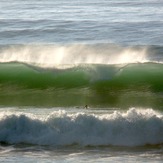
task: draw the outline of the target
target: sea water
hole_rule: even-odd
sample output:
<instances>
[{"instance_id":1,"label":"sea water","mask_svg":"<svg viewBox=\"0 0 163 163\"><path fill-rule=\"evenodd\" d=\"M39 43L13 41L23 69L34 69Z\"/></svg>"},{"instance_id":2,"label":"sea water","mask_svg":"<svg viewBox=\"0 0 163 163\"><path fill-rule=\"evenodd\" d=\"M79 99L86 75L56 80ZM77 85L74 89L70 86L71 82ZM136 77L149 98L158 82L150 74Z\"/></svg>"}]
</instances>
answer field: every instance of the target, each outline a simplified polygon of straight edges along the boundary
<instances>
[{"instance_id":1,"label":"sea water","mask_svg":"<svg viewBox=\"0 0 163 163\"><path fill-rule=\"evenodd\" d=\"M72 0L68 1L64 0L39 0L41 1L33 0L24 1L18 0L1 0L0 3L0 162L121 162L163 162L163 61L163 33L162 29L163 23L162 19L163 15L163 4L162 0L137 1L121 0L89 0L85 1L77 0Z\"/></svg>"}]
</instances>

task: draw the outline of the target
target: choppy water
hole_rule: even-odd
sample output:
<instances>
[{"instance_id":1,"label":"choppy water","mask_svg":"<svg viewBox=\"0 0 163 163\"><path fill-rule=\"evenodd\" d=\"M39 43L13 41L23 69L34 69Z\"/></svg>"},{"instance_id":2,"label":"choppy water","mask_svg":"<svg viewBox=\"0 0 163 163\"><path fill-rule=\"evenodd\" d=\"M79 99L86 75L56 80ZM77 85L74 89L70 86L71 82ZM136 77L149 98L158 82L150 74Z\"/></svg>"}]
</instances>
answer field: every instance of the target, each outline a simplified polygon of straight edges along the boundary
<instances>
[{"instance_id":1,"label":"choppy water","mask_svg":"<svg viewBox=\"0 0 163 163\"><path fill-rule=\"evenodd\" d=\"M163 4L162 0L143 0L139 1L119 0L110 1L104 0L90 0L84 1L78 0L72 0L68 1L64 0L39 0L41 1L33 0L24 1L18 0L1 0L0 3L0 160L6 162L102 162L117 162L121 161L128 162L162 162L163 142L163 65L163 33L162 29L163 23L162 19L163 15ZM90 107L84 108L85 104Z\"/></svg>"}]
</instances>

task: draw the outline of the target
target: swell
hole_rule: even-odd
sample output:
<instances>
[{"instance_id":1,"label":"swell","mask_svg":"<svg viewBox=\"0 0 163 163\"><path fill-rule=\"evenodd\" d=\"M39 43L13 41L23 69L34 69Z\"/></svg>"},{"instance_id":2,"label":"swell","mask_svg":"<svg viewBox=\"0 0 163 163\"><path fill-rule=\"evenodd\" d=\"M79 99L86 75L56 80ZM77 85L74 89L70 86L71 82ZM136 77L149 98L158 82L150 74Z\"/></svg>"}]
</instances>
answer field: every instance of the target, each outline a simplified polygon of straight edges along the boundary
<instances>
[{"instance_id":1,"label":"swell","mask_svg":"<svg viewBox=\"0 0 163 163\"><path fill-rule=\"evenodd\" d=\"M154 145L163 144L163 118L162 114L154 111L152 109L140 110L132 108L125 112L116 112L108 114L107 113L99 115L94 114L78 113L73 113L71 114L64 111L56 111L52 113L45 117L40 118L35 115L31 114L24 113L2 112L0 114L0 142L10 144L19 144L21 143L38 145L59 146L64 146L76 144L80 146L106 146L110 145L117 146L135 146Z\"/></svg>"}]
</instances>

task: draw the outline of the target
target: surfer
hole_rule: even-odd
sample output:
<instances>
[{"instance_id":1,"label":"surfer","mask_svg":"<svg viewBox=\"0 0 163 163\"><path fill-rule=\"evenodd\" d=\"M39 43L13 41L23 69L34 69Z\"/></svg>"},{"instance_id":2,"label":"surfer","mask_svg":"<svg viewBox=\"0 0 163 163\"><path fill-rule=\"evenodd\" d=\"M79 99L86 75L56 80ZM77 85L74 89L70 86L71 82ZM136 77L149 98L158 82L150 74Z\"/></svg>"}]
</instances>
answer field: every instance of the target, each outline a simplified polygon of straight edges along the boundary
<instances>
[{"instance_id":1,"label":"surfer","mask_svg":"<svg viewBox=\"0 0 163 163\"><path fill-rule=\"evenodd\" d=\"M84 108L87 109L88 107L87 103Z\"/></svg>"}]
</instances>

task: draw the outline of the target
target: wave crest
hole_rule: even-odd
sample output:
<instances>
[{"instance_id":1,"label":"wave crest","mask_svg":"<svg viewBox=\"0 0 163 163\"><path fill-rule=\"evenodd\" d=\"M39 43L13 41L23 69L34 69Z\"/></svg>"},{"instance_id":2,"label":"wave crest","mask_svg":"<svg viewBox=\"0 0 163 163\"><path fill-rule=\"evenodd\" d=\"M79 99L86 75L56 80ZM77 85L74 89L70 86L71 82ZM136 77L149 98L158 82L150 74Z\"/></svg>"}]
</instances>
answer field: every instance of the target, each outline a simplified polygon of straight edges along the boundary
<instances>
[{"instance_id":1,"label":"wave crest","mask_svg":"<svg viewBox=\"0 0 163 163\"><path fill-rule=\"evenodd\" d=\"M118 45L110 44L73 44L69 45L16 45L0 46L0 62L13 62L13 61L26 63L29 64L34 64L38 66L45 67L57 67L58 65L75 64L115 64L134 63L141 62L139 63L150 62L162 62L159 57L161 48L145 46L130 46L126 47Z\"/></svg>"}]
</instances>

